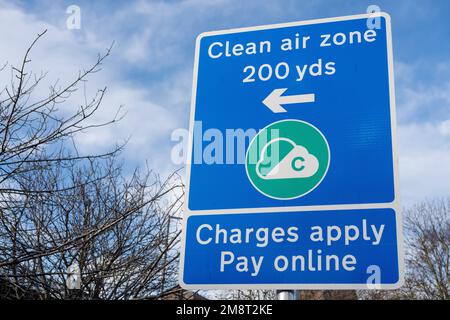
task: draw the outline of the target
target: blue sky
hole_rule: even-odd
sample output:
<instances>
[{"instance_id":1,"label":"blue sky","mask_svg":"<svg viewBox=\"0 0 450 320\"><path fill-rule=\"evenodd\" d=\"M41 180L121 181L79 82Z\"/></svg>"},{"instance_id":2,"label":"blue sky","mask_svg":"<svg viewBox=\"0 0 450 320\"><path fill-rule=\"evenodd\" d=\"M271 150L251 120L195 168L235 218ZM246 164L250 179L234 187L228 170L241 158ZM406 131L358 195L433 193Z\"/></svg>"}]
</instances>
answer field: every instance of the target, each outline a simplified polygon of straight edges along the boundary
<instances>
[{"instance_id":1,"label":"blue sky","mask_svg":"<svg viewBox=\"0 0 450 320\"><path fill-rule=\"evenodd\" d=\"M0 60L15 63L36 33L48 27L49 31L35 53L34 67L50 71L50 77L66 80L80 68L87 65L114 40L115 44L113 55L105 65L102 73L94 76L89 87L92 93L97 88L107 85L110 89L101 112L97 116L98 120L110 118L118 105L123 104L127 114L124 120L115 126L91 133L79 141L82 148L87 151L97 150L107 147L111 142L131 138L123 157L132 165L141 165L148 161L149 166L165 175L176 166L167 161L173 144L169 136L174 129L188 127L195 36L203 31L365 13L368 5L374 4L390 14L392 19L395 67L401 183L403 203L408 205L426 198L449 195L450 167L450 18L450 1L428 0L367 1L357 0L290 0L278 1L250 0L134 1L57 1L0 0ZM66 8L73 3L81 8L81 30L66 30Z\"/></svg>"}]
</instances>

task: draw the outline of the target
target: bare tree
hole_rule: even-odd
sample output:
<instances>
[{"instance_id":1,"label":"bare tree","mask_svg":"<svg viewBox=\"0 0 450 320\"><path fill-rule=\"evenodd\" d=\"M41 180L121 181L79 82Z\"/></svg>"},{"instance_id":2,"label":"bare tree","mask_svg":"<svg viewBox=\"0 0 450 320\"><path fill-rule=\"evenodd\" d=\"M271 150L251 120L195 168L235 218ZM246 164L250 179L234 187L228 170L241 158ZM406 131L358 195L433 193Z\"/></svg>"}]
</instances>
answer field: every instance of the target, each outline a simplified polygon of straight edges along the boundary
<instances>
[{"instance_id":1,"label":"bare tree","mask_svg":"<svg viewBox=\"0 0 450 320\"><path fill-rule=\"evenodd\" d=\"M417 205L406 212L406 228L408 250L407 261L410 273L409 278L411 285L415 289L417 298L432 299L450 299L450 254L449 250L450 242L450 199L429 201Z\"/></svg>"},{"instance_id":2,"label":"bare tree","mask_svg":"<svg viewBox=\"0 0 450 320\"><path fill-rule=\"evenodd\" d=\"M404 226L406 263L405 284L401 289L390 291L364 291L360 292L360 297L369 299L450 299L450 279L449 275L450 255L449 249L450 243L450 198L445 199L438 199L425 201L412 207L404 212L405 220Z\"/></svg>"},{"instance_id":3,"label":"bare tree","mask_svg":"<svg viewBox=\"0 0 450 320\"><path fill-rule=\"evenodd\" d=\"M36 75L27 70L33 46L45 34L44 30L29 47L19 67L11 67L12 81L0 91L0 296L8 298L60 299L65 298L105 299L157 298L176 287L175 277L178 255L179 227L170 219L179 215L183 186L176 172L164 180L148 169L128 175L118 159L123 146L114 145L107 153L83 155L77 151L75 137L97 127L111 124L120 119L118 114L106 123L93 124L90 120L102 103L107 88L100 89L93 98L80 105L70 99L74 92L85 86L89 76L101 70L102 63L110 54L110 47L104 55L100 55L92 66L82 71L67 85L59 85L57 80L46 97L36 97L35 92L47 74ZM69 290L66 284L69 267L75 265L79 271L80 285L76 290ZM6 71L6 64L1 71Z\"/></svg>"},{"instance_id":4,"label":"bare tree","mask_svg":"<svg viewBox=\"0 0 450 320\"><path fill-rule=\"evenodd\" d=\"M74 160L82 160L100 157L107 157L119 151L120 148L116 147L106 154L90 155L83 156L78 154L76 148L67 149L67 143L74 138L77 133L84 132L90 129L107 125L117 121L118 116L105 123L89 123L90 119L100 106L106 91L106 87L98 90L95 96L76 107L67 100L85 84L89 76L101 70L102 63L110 54L111 47L103 55L99 55L95 63L90 67L82 71L68 84L60 85L58 80L51 86L48 95L42 97L33 95L46 77L47 73L36 74L26 69L31 61L30 55L37 42L47 31L40 33L27 50L19 67L11 66L12 78L10 84L1 88L0 95L0 191L1 195L51 191L40 188L33 190L24 190L15 178L20 175L34 170L44 170L55 164L59 167L62 163ZM7 65L6 63L0 71L5 72ZM58 107L64 108L63 113Z\"/></svg>"},{"instance_id":5,"label":"bare tree","mask_svg":"<svg viewBox=\"0 0 450 320\"><path fill-rule=\"evenodd\" d=\"M182 187L176 174L163 181L150 172L136 172L127 181L122 177L121 168L111 159L103 164L96 160L81 168L71 167L69 177L67 170L54 172L34 171L25 182L31 189L36 184L43 184L49 188L63 188L60 184L67 182L80 187L67 189L63 192L30 197L26 204L8 210L8 215L1 216L2 242L1 250L3 259L0 263L3 277L15 280L13 284L27 292L32 291L41 298L61 298L74 297L88 299L123 299L155 297L165 292L160 292L163 276L167 290L176 286L175 278L178 255L179 227L170 223L170 217L179 215L182 193L176 191ZM80 288L74 296L66 286L67 268L75 263L79 267L81 282ZM21 297L22 292L16 292L17 297Z\"/></svg>"},{"instance_id":6,"label":"bare tree","mask_svg":"<svg viewBox=\"0 0 450 320\"><path fill-rule=\"evenodd\" d=\"M227 290L229 291L224 291L216 293L216 297L220 299L239 300L272 300L276 299L276 290Z\"/></svg>"}]
</instances>

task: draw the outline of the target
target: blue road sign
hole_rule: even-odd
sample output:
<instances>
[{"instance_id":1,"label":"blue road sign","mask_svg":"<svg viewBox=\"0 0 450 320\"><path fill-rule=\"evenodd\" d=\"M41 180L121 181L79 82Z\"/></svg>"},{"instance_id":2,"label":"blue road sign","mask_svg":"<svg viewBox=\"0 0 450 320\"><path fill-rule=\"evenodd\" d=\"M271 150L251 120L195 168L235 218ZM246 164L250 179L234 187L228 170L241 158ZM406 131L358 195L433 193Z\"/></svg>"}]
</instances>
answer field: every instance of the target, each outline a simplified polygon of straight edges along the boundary
<instances>
[{"instance_id":1,"label":"blue road sign","mask_svg":"<svg viewBox=\"0 0 450 320\"><path fill-rule=\"evenodd\" d=\"M394 97L392 45L389 16L383 12L375 15L361 15L203 33L197 39L194 76L187 175L187 186L180 283L188 288L365 288L373 282L380 288L396 288L402 283L401 217L399 211L398 177L395 135L395 101ZM229 241L214 243L215 239L236 230L277 229L284 240L279 243L273 239L264 247L258 246L258 238L249 236L249 242ZM301 259L296 256L308 257L308 252L326 264L326 256L338 256L339 270L300 270ZM310 240L313 225L343 236L328 246L325 234L322 241ZM297 241L286 240L290 225L300 230ZM250 258L264 257L257 273L252 274L251 265L258 267L258 261ZM378 244L367 238L371 230L380 236ZM278 270L276 259L281 256L287 270ZM358 238L346 244L345 229ZM213 235L218 225L226 229L223 233ZM207 244L200 243L210 234L214 240ZM346 256L354 266L344 269Z\"/></svg>"},{"instance_id":2,"label":"blue road sign","mask_svg":"<svg viewBox=\"0 0 450 320\"><path fill-rule=\"evenodd\" d=\"M188 284L297 284L297 283L332 286L338 284L365 283L374 271L368 266L378 266L380 273L381 281L386 284L396 284L399 280L397 254L396 216L393 209L368 209L362 210L292 212L288 213L256 213L241 215L237 218L235 214L199 215L189 216L186 239L189 244L186 248L186 254L194 263L186 263L184 282Z\"/></svg>"}]
</instances>

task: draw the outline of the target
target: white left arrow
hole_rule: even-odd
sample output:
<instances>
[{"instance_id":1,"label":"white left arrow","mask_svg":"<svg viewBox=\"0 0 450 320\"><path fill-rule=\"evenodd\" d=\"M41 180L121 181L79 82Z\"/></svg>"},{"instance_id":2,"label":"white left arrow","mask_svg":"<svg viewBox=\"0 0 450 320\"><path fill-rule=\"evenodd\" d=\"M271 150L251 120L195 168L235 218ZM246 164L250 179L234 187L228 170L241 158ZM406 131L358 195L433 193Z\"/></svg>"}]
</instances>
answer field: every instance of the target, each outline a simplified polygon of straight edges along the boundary
<instances>
[{"instance_id":1,"label":"white left arrow","mask_svg":"<svg viewBox=\"0 0 450 320\"><path fill-rule=\"evenodd\" d=\"M315 101L315 94L311 94L289 95L283 96L283 94L288 88L281 88L279 89L275 89L263 100L263 104L267 106L272 112L276 113L287 112L281 105L290 104L307 103Z\"/></svg>"}]
</instances>

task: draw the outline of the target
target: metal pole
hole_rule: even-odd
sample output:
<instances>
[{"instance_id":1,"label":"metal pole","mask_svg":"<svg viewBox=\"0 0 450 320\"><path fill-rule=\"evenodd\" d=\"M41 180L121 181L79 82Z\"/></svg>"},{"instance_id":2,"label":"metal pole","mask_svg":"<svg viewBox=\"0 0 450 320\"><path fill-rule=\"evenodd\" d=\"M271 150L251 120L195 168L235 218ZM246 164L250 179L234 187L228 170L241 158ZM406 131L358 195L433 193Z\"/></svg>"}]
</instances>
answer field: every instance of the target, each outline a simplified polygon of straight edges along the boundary
<instances>
[{"instance_id":1,"label":"metal pole","mask_svg":"<svg viewBox=\"0 0 450 320\"><path fill-rule=\"evenodd\" d=\"M277 299L280 300L295 300L295 291L293 290L277 290Z\"/></svg>"}]
</instances>

